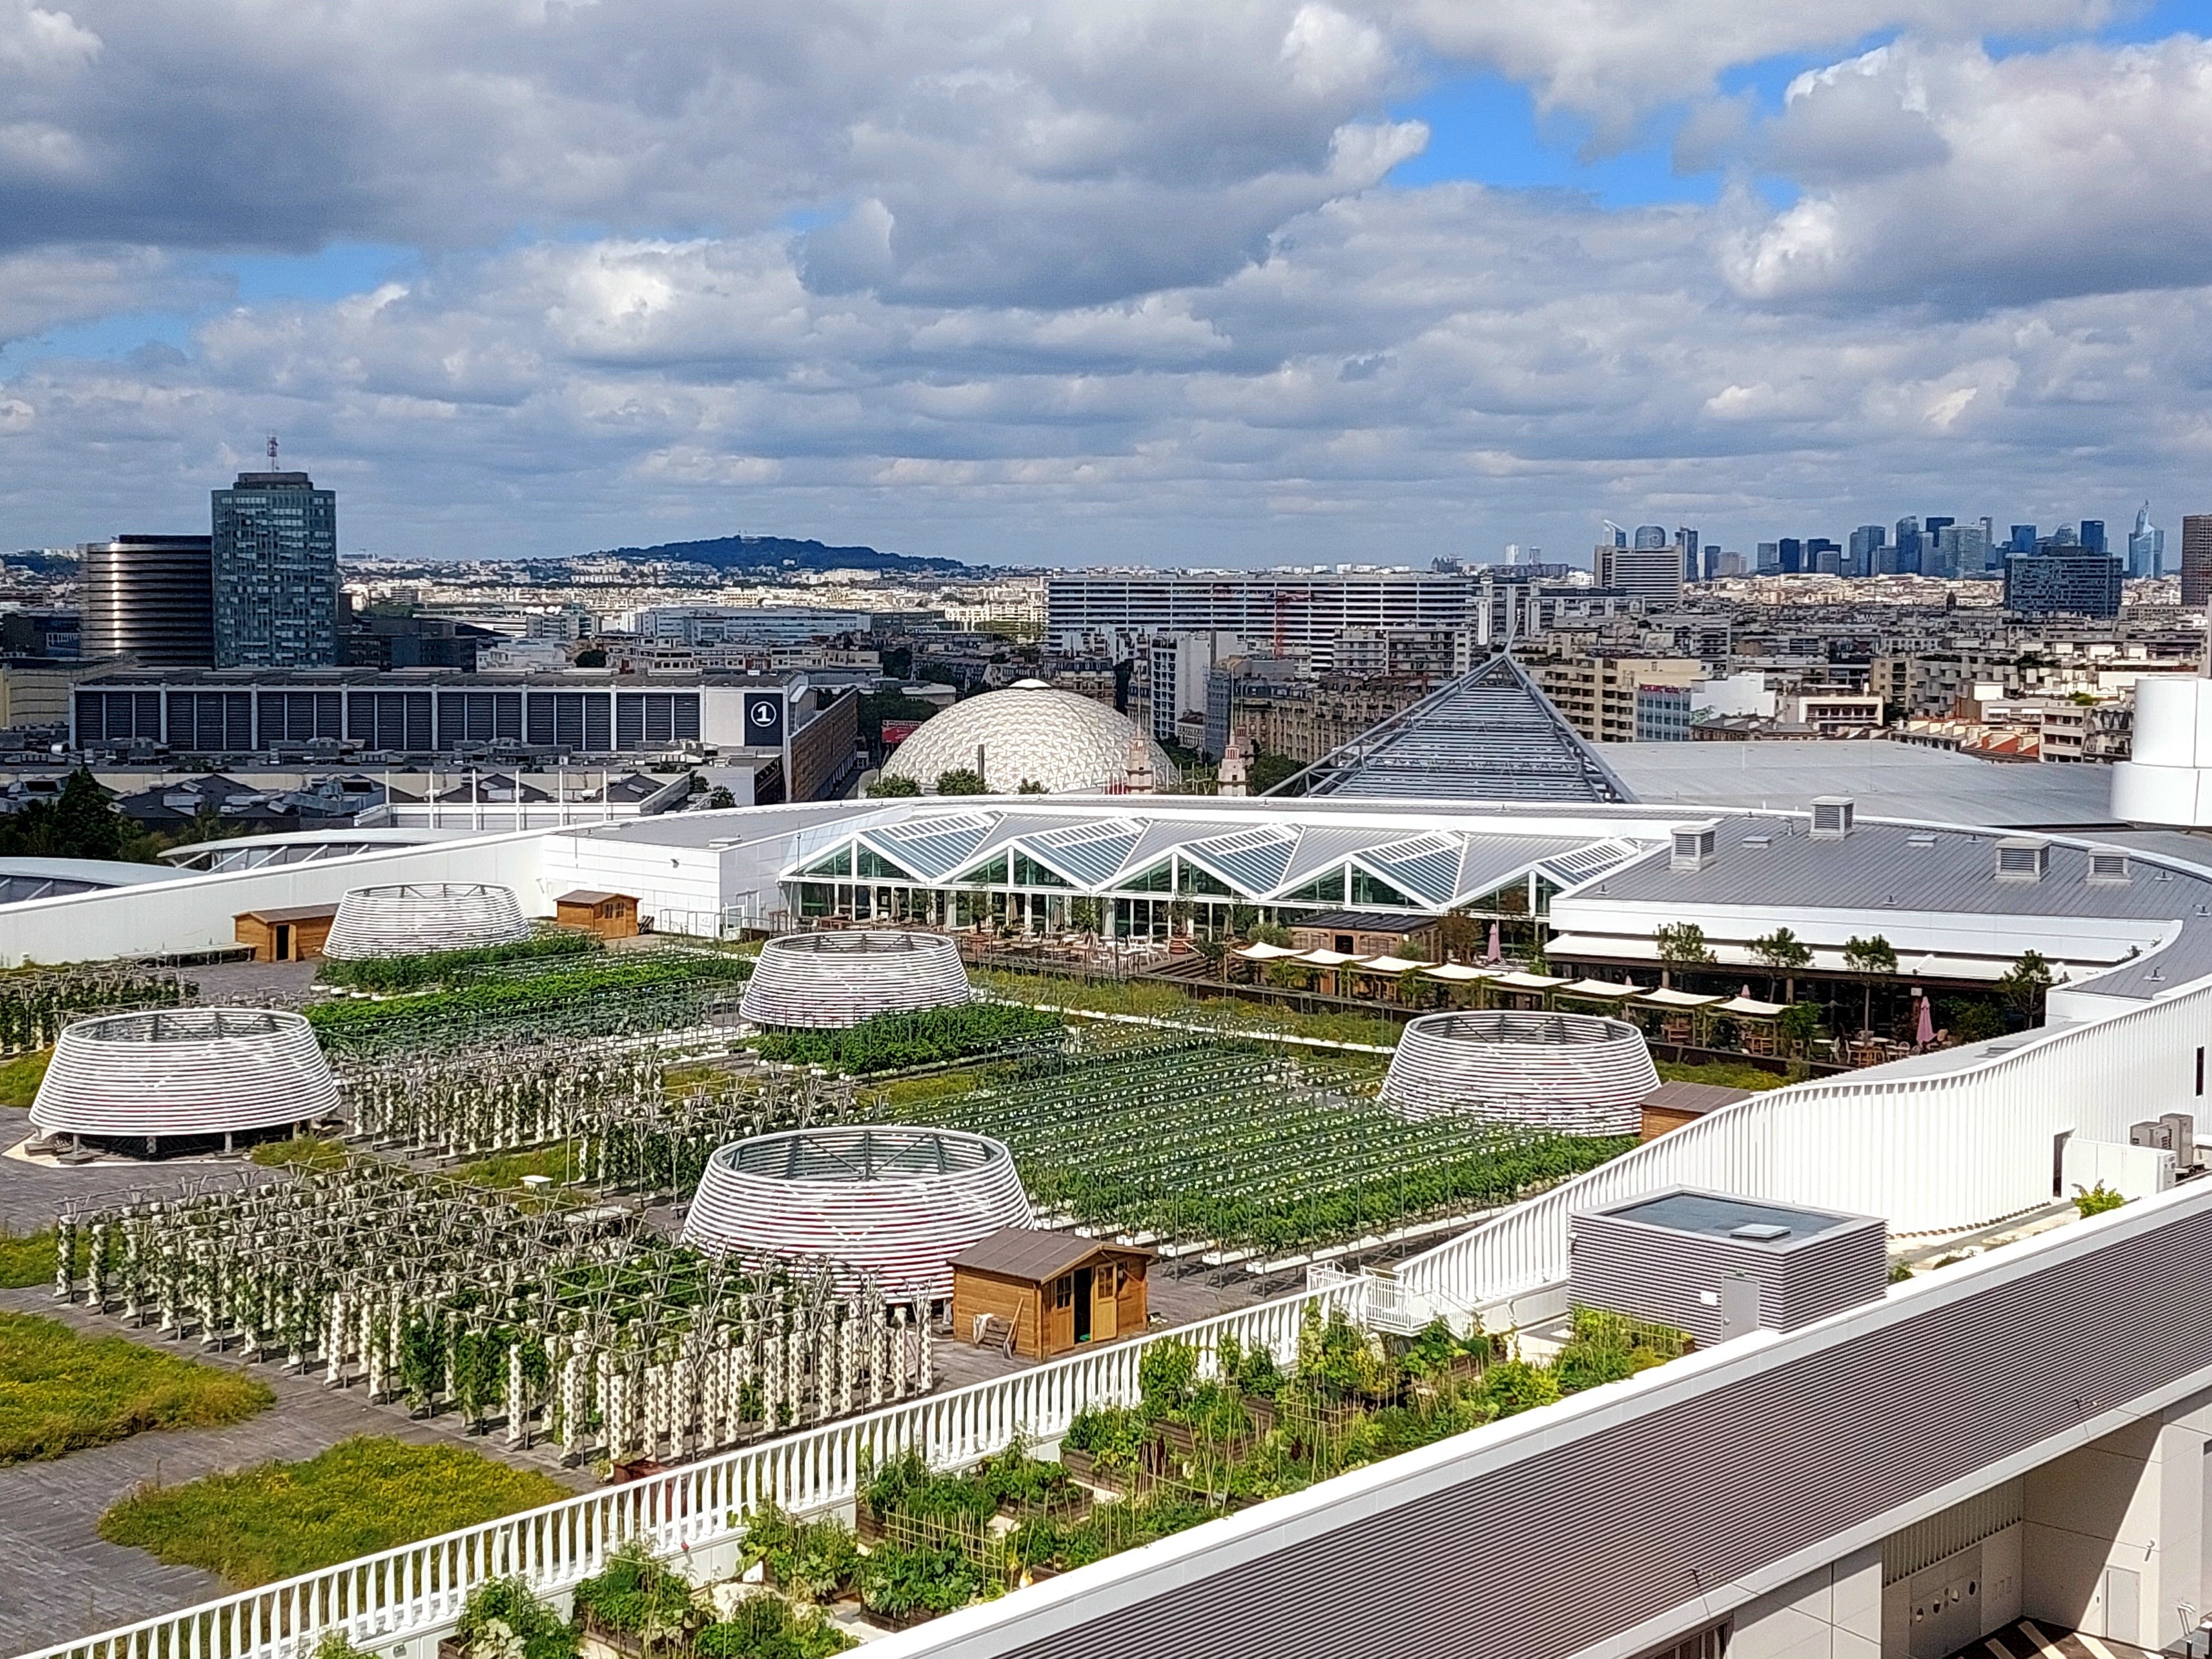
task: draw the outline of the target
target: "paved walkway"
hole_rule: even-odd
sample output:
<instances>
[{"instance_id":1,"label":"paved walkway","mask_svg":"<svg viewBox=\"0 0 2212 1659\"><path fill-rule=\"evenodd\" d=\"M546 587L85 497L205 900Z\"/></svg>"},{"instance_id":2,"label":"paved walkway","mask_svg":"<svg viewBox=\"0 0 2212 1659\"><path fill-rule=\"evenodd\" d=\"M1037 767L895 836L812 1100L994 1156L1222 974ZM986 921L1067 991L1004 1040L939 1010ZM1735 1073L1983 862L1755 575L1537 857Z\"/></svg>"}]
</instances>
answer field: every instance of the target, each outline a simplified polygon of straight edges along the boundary
<instances>
[{"instance_id":1,"label":"paved walkway","mask_svg":"<svg viewBox=\"0 0 2212 1659\"><path fill-rule=\"evenodd\" d=\"M277 1404L255 1419L228 1428L146 1433L48 1462L0 1467L0 1650L11 1655L157 1614L223 1593L217 1578L194 1569L163 1565L139 1550L107 1544L97 1536L97 1520L104 1510L143 1483L174 1484L275 1458L304 1460L353 1435L382 1435L419 1445L459 1444L552 1476L579 1491L592 1489L589 1474L560 1468L550 1447L528 1453L509 1449L499 1435L469 1437L454 1417L414 1423L397 1408L371 1406L361 1389L331 1391L315 1379L163 1340L150 1328L137 1331L118 1320L95 1316L80 1304L58 1304L43 1291L0 1291L0 1309L46 1315L91 1334L120 1335L257 1376L277 1395Z\"/></svg>"}]
</instances>

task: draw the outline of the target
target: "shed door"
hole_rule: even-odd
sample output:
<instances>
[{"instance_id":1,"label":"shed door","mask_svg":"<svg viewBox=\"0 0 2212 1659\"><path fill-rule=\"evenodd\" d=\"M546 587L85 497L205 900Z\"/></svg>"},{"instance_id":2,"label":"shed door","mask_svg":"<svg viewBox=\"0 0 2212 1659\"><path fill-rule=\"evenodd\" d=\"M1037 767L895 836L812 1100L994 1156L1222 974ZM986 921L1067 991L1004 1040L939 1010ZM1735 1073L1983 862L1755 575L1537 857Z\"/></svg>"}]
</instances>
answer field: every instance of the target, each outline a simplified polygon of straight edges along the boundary
<instances>
[{"instance_id":1,"label":"shed door","mask_svg":"<svg viewBox=\"0 0 2212 1659\"><path fill-rule=\"evenodd\" d=\"M1077 1268L1073 1274L1073 1341L1079 1344L1091 1340L1093 1335L1094 1284L1097 1276L1091 1267Z\"/></svg>"},{"instance_id":2,"label":"shed door","mask_svg":"<svg viewBox=\"0 0 2212 1659\"><path fill-rule=\"evenodd\" d=\"M1109 1264L1099 1267L1094 1275L1094 1309L1091 1328L1095 1340L1111 1340L1118 1334L1116 1293L1118 1275L1115 1267Z\"/></svg>"},{"instance_id":3,"label":"shed door","mask_svg":"<svg viewBox=\"0 0 2212 1659\"><path fill-rule=\"evenodd\" d=\"M289 924L276 924L274 928L275 939L273 959L278 961L292 961L292 927Z\"/></svg>"}]
</instances>

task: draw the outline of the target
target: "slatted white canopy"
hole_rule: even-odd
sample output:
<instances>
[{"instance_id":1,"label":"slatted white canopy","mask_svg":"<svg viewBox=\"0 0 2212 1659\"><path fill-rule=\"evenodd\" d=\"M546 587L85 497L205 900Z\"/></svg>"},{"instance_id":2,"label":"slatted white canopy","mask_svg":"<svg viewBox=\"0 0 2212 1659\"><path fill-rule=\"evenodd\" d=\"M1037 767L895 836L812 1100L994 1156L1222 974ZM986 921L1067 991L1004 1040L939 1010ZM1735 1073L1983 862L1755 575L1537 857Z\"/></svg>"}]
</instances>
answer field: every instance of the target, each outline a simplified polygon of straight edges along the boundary
<instances>
[{"instance_id":1,"label":"slatted white canopy","mask_svg":"<svg viewBox=\"0 0 2212 1659\"><path fill-rule=\"evenodd\" d=\"M1425 1015L1407 1024L1395 1050L1381 1096L1407 1117L1468 1115L1511 1125L1583 1136L1633 1133L1639 1126L1640 1103L1660 1083L1644 1039L1634 1026L1619 1019L1591 1015L1495 1010Z\"/></svg>"},{"instance_id":2,"label":"slatted white canopy","mask_svg":"<svg viewBox=\"0 0 2212 1659\"><path fill-rule=\"evenodd\" d=\"M344 960L431 953L514 943L530 937L532 931L512 888L484 884L410 884L363 887L345 893L324 950L327 957Z\"/></svg>"},{"instance_id":3,"label":"slatted white canopy","mask_svg":"<svg viewBox=\"0 0 2212 1659\"><path fill-rule=\"evenodd\" d=\"M339 1093L311 1026L297 1013L264 1009L188 1007L106 1015L75 1023L64 1029L30 1112L33 1123L47 1133L103 1138L204 1136L294 1125L333 1114L339 1109Z\"/></svg>"},{"instance_id":4,"label":"slatted white canopy","mask_svg":"<svg viewBox=\"0 0 2212 1659\"><path fill-rule=\"evenodd\" d=\"M768 940L741 998L742 1018L758 1025L799 1029L843 1029L878 1016L967 1003L973 995L957 945L944 936L892 930L858 930L790 935Z\"/></svg>"},{"instance_id":5,"label":"slatted white canopy","mask_svg":"<svg viewBox=\"0 0 2212 1659\"><path fill-rule=\"evenodd\" d=\"M1008 1226L1028 1226L1032 1211L1006 1146L988 1138L937 1128L847 1124L757 1137L724 1146L710 1157L686 1216L684 1240L702 1249L755 1263L822 1261L846 1289L870 1279L888 1294L951 1295L951 1260L978 1240Z\"/></svg>"}]
</instances>

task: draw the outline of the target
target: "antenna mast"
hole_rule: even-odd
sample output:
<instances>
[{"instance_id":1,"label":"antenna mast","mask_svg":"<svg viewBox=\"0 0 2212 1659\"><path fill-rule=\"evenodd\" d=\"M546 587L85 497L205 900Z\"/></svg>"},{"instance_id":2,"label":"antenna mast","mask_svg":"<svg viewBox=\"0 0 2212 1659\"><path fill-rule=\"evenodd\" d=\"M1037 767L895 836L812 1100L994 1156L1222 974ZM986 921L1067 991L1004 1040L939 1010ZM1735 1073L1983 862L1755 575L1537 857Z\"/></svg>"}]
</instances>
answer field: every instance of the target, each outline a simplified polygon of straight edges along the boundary
<instances>
[{"instance_id":1,"label":"antenna mast","mask_svg":"<svg viewBox=\"0 0 2212 1659\"><path fill-rule=\"evenodd\" d=\"M267 439L267 453L269 462L269 469L272 473L278 470L277 461L279 447L276 436L272 433Z\"/></svg>"}]
</instances>

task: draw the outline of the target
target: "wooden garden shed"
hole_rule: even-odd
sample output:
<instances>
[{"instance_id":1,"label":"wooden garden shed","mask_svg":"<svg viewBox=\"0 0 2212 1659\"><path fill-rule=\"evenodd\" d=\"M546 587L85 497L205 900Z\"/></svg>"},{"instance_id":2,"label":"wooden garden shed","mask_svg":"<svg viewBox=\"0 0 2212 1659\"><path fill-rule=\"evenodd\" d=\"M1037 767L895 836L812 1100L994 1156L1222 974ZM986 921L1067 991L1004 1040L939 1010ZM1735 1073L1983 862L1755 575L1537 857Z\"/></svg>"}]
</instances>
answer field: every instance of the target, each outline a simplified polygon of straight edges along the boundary
<instances>
[{"instance_id":1,"label":"wooden garden shed","mask_svg":"<svg viewBox=\"0 0 2212 1659\"><path fill-rule=\"evenodd\" d=\"M639 899L629 895L579 890L562 896L556 900L557 924L593 933L605 939L630 938L639 934Z\"/></svg>"},{"instance_id":2,"label":"wooden garden shed","mask_svg":"<svg viewBox=\"0 0 2212 1659\"><path fill-rule=\"evenodd\" d=\"M238 943L252 946L256 962L302 961L321 959L338 907L334 904L253 910L234 916L234 937Z\"/></svg>"},{"instance_id":3,"label":"wooden garden shed","mask_svg":"<svg viewBox=\"0 0 2212 1659\"><path fill-rule=\"evenodd\" d=\"M1012 1352L1030 1358L1047 1358L1088 1344L1143 1332L1147 1323L1147 1270L1155 1253L1149 1249L1030 1228L1009 1227L988 1236L951 1259L953 1331L963 1340L979 1340L989 1320L1012 1326Z\"/></svg>"}]
</instances>

